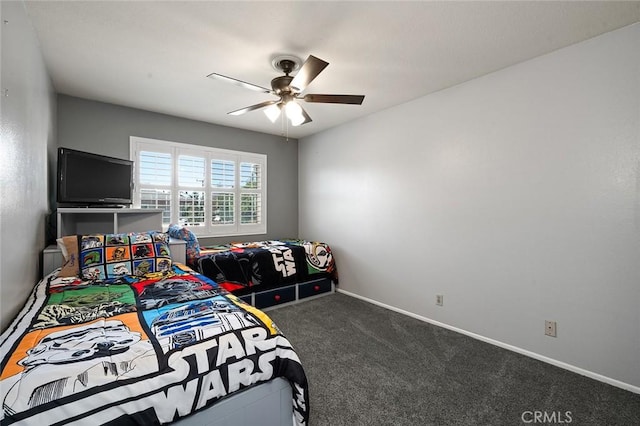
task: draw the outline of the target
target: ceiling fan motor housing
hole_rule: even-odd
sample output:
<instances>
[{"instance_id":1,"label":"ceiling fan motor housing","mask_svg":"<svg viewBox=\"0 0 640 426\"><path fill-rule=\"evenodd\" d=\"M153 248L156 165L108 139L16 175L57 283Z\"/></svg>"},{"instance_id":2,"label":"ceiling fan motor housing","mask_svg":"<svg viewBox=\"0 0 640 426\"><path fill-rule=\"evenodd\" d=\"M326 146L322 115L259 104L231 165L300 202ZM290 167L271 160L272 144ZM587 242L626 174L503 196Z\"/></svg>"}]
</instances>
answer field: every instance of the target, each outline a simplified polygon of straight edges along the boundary
<instances>
[{"instance_id":1,"label":"ceiling fan motor housing","mask_svg":"<svg viewBox=\"0 0 640 426\"><path fill-rule=\"evenodd\" d=\"M289 86L290 82L293 80L293 76L284 75L286 76L275 77L277 78L272 79L271 84L273 90L278 95L291 92L291 88Z\"/></svg>"},{"instance_id":2,"label":"ceiling fan motor housing","mask_svg":"<svg viewBox=\"0 0 640 426\"><path fill-rule=\"evenodd\" d=\"M278 95L290 93L292 92L292 88L288 87L293 79L294 78L288 75L300 67L300 60L294 56L288 55L282 55L274 58L272 64L275 69L284 72L285 76L276 77L271 82L272 90Z\"/></svg>"}]
</instances>

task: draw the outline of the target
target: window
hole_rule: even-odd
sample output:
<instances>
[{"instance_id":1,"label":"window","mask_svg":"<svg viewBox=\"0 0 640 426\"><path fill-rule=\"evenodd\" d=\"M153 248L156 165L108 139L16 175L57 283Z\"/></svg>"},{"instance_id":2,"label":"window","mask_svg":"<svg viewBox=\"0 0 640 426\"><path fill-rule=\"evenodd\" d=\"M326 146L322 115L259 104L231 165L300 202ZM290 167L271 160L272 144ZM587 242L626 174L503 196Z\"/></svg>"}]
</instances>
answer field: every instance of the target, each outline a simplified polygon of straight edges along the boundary
<instances>
[{"instance_id":1,"label":"window","mask_svg":"<svg viewBox=\"0 0 640 426\"><path fill-rule=\"evenodd\" d=\"M143 208L162 209L165 229L170 223L185 224L199 236L224 236L266 233L266 155L227 150L135 137L130 137L130 158L135 161L134 186L134 205Z\"/></svg>"}]
</instances>

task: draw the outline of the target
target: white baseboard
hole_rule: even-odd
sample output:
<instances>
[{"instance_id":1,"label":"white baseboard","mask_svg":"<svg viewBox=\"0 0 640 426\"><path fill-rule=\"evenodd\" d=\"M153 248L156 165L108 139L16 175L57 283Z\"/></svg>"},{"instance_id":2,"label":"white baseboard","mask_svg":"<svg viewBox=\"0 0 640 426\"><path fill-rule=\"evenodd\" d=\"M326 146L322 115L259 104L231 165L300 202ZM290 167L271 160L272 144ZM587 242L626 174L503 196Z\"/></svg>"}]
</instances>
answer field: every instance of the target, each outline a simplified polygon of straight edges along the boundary
<instances>
[{"instance_id":1,"label":"white baseboard","mask_svg":"<svg viewBox=\"0 0 640 426\"><path fill-rule=\"evenodd\" d=\"M629 384L561 361L553 359L543 355L508 344L440 322L399 308L344 290L340 288L336 288L336 292L344 294L401 314L459 333L484 342L518 353L529 357L561 368L634 393L640 394L640 387Z\"/></svg>"}]
</instances>

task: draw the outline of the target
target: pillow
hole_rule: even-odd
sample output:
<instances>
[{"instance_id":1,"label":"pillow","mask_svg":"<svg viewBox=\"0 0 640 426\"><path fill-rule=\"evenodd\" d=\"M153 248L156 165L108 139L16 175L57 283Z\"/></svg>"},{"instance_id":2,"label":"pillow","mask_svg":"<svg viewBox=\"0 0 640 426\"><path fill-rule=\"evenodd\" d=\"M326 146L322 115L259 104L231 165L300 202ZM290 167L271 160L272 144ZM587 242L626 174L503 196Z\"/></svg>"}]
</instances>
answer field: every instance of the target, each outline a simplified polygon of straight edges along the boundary
<instances>
[{"instance_id":1,"label":"pillow","mask_svg":"<svg viewBox=\"0 0 640 426\"><path fill-rule=\"evenodd\" d=\"M125 275L134 275L139 276L150 273L167 271L171 269L171 257L168 243L169 237L166 233L156 232L148 233L106 234L83 235L79 238L80 264L81 276L86 279L99 279L116 278Z\"/></svg>"},{"instance_id":2,"label":"pillow","mask_svg":"<svg viewBox=\"0 0 640 426\"><path fill-rule=\"evenodd\" d=\"M58 273L58 277L70 277L79 275L78 248L78 237L75 235L71 236L67 236L57 239L57 244L62 253L64 260L64 262L60 272Z\"/></svg>"},{"instance_id":3,"label":"pillow","mask_svg":"<svg viewBox=\"0 0 640 426\"><path fill-rule=\"evenodd\" d=\"M186 241L186 256L188 264L194 264L200 255L200 246L196 235L185 226L180 226L175 224L171 224L168 229L169 236Z\"/></svg>"}]
</instances>

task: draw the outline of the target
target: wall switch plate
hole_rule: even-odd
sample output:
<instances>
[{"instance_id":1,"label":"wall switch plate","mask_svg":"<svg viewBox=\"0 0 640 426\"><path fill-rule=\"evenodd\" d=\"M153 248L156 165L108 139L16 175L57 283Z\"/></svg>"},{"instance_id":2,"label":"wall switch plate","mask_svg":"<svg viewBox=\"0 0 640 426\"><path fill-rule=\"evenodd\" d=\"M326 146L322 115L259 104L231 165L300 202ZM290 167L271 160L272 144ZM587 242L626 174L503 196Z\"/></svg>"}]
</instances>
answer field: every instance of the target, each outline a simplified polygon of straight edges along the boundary
<instances>
[{"instance_id":1,"label":"wall switch plate","mask_svg":"<svg viewBox=\"0 0 640 426\"><path fill-rule=\"evenodd\" d=\"M436 305L439 306L443 306L443 295L436 295Z\"/></svg>"},{"instance_id":2,"label":"wall switch plate","mask_svg":"<svg viewBox=\"0 0 640 426\"><path fill-rule=\"evenodd\" d=\"M545 335L552 337L557 337L557 325L555 321L547 321L549 320L545 321Z\"/></svg>"}]
</instances>

